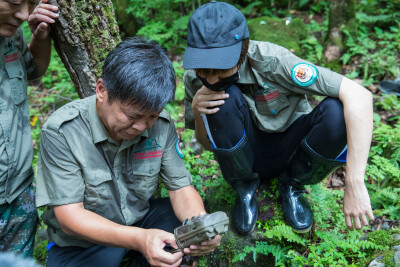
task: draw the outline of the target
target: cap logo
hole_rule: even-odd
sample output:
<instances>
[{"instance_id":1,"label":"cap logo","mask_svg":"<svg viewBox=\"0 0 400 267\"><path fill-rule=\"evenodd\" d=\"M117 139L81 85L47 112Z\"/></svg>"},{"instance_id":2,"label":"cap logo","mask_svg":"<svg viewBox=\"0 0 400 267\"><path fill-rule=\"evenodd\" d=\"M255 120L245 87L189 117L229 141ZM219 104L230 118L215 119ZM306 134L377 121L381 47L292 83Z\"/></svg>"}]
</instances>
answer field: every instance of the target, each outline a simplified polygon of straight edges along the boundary
<instances>
[{"instance_id":1,"label":"cap logo","mask_svg":"<svg viewBox=\"0 0 400 267\"><path fill-rule=\"evenodd\" d=\"M313 84L316 80L318 76L318 71L315 67L315 66L305 63L299 63L293 67L291 74L291 76L293 80L297 85L304 86L308 86Z\"/></svg>"}]
</instances>

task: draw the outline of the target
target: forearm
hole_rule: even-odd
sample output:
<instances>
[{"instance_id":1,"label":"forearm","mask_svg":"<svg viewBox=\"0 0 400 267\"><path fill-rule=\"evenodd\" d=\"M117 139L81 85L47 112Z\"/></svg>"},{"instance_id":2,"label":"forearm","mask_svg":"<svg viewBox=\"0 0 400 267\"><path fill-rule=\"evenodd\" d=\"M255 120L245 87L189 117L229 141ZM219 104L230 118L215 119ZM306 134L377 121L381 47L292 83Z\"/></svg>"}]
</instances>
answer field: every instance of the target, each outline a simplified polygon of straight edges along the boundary
<instances>
[{"instance_id":1,"label":"forearm","mask_svg":"<svg viewBox=\"0 0 400 267\"><path fill-rule=\"evenodd\" d=\"M202 199L196 190L193 186L188 186L175 191L169 191L169 195L175 214L182 223L185 219L200 215L200 213L205 212L205 210Z\"/></svg>"},{"instance_id":2,"label":"forearm","mask_svg":"<svg viewBox=\"0 0 400 267\"><path fill-rule=\"evenodd\" d=\"M63 231L69 235L81 238L93 243L108 246L120 247L138 250L140 242L143 238L143 234L145 230L140 228L122 225L113 222L95 213L85 209L84 208L82 203L72 204L53 207L57 218Z\"/></svg>"},{"instance_id":3,"label":"forearm","mask_svg":"<svg viewBox=\"0 0 400 267\"><path fill-rule=\"evenodd\" d=\"M342 86L352 87L352 90L343 91L340 97L344 105L344 113L346 124L348 148L346 171L346 185L352 186L360 183L364 183L364 176L368 158L372 136L373 124L373 114L372 97L371 93L359 85L345 78L342 83ZM345 96L351 91L352 96Z\"/></svg>"},{"instance_id":4,"label":"forearm","mask_svg":"<svg viewBox=\"0 0 400 267\"><path fill-rule=\"evenodd\" d=\"M39 74L40 76L44 74L47 69L49 65L51 53L51 42L50 37L40 41L36 40L34 35L32 35L31 41L29 45L29 49L32 55Z\"/></svg>"}]
</instances>

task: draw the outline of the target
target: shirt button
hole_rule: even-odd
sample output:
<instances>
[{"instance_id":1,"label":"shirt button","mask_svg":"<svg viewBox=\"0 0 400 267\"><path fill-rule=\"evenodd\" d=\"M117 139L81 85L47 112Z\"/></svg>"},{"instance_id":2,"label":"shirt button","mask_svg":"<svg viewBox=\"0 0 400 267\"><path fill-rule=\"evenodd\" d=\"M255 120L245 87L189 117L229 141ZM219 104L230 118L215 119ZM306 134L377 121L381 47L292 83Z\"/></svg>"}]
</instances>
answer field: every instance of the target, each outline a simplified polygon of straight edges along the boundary
<instances>
[{"instance_id":1,"label":"shirt button","mask_svg":"<svg viewBox=\"0 0 400 267\"><path fill-rule=\"evenodd\" d=\"M276 110L272 110L271 112L272 114L276 114Z\"/></svg>"},{"instance_id":2,"label":"shirt button","mask_svg":"<svg viewBox=\"0 0 400 267\"><path fill-rule=\"evenodd\" d=\"M149 172L149 174L152 174L154 170L152 169L150 169Z\"/></svg>"}]
</instances>

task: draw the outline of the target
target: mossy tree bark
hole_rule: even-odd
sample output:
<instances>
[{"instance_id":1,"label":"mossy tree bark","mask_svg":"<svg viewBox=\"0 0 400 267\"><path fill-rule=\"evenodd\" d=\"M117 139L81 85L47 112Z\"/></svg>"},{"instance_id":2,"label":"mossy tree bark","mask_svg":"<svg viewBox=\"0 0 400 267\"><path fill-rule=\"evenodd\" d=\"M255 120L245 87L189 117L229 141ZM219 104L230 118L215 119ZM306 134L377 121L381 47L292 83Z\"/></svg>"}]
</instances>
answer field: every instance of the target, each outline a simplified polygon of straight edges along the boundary
<instances>
[{"instance_id":1,"label":"mossy tree bark","mask_svg":"<svg viewBox=\"0 0 400 267\"><path fill-rule=\"evenodd\" d=\"M339 58L344 46L342 31L344 27L348 28L352 31L353 26L355 18L355 0L329 0L329 29L327 37L327 50L325 54L329 62L330 61Z\"/></svg>"},{"instance_id":2,"label":"mossy tree bark","mask_svg":"<svg viewBox=\"0 0 400 267\"><path fill-rule=\"evenodd\" d=\"M121 41L117 24L111 0L50 0L50 3L59 7L60 16L52 26L52 37L55 47L67 70L68 71L78 93L81 98L94 94L97 79L101 74L102 65L108 53Z\"/></svg>"}]
</instances>

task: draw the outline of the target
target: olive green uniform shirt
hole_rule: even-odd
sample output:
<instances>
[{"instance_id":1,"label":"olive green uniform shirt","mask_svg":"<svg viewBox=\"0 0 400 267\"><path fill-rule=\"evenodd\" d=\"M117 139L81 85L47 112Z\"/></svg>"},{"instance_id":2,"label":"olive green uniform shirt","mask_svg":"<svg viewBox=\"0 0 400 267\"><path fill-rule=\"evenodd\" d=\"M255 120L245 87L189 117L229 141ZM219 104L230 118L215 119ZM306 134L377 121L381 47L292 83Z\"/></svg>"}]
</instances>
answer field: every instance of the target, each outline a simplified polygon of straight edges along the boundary
<instances>
[{"instance_id":1,"label":"olive green uniform shirt","mask_svg":"<svg viewBox=\"0 0 400 267\"><path fill-rule=\"evenodd\" d=\"M259 129L266 132L283 132L298 118L302 115L309 113L312 109L307 100L306 94L335 97L338 98L340 85L344 77L323 67L315 66L311 63L297 57L286 49L272 43L256 41L250 41L248 55L239 71L240 79L235 83L241 90L245 98L251 113L254 122ZM202 87L202 83L196 76L194 70L185 71L184 79L185 89L185 122L187 128L194 129L195 125L191 104L195 94ZM314 71L314 76L308 76L301 72L309 72L308 75ZM304 74L303 79L297 77Z\"/></svg>"},{"instance_id":2,"label":"olive green uniform shirt","mask_svg":"<svg viewBox=\"0 0 400 267\"><path fill-rule=\"evenodd\" d=\"M48 227L49 242L54 242L60 246L74 246L89 247L93 244L75 237L69 236L62 231L54 214L52 206L83 202L85 208L101 216L121 225L131 225L143 218L149 209L149 199L157 189L160 175L165 186L169 190L177 190L191 184L191 177L184 165L179 148L178 140L174 124L168 113L164 110L153 126L140 135L129 141L125 140L120 144L108 136L106 131L96 112L96 96L92 96L68 104L56 111L43 126L37 177L36 202L38 206L48 206L49 210L44 213L42 218Z\"/></svg>"},{"instance_id":3,"label":"olive green uniform shirt","mask_svg":"<svg viewBox=\"0 0 400 267\"><path fill-rule=\"evenodd\" d=\"M32 162L33 154L28 105L27 92L27 80L38 78L38 73L31 54L22 33L21 29L18 29L16 33L11 38L0 37L0 204L11 203L33 180Z\"/></svg>"}]
</instances>

